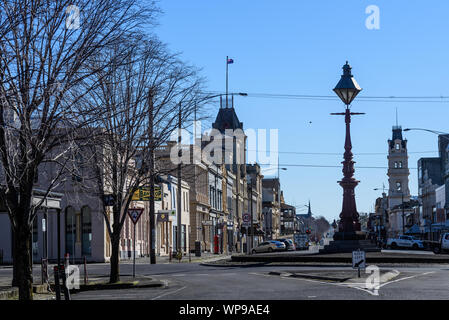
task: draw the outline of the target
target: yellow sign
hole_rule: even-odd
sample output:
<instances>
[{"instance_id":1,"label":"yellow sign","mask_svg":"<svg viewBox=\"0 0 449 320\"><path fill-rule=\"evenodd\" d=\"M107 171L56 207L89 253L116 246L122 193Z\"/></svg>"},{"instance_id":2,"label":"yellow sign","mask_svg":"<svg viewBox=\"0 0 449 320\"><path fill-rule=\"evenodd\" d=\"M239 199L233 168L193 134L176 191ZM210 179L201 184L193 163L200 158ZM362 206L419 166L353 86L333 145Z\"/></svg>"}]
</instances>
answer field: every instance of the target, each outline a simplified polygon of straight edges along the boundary
<instances>
[{"instance_id":1,"label":"yellow sign","mask_svg":"<svg viewBox=\"0 0 449 320\"><path fill-rule=\"evenodd\" d=\"M150 188L148 187L141 187L133 194L132 199L134 201L150 201L150 196L151 198L150 192ZM161 201L161 188L157 186L156 185L154 190L155 196L155 201Z\"/></svg>"}]
</instances>

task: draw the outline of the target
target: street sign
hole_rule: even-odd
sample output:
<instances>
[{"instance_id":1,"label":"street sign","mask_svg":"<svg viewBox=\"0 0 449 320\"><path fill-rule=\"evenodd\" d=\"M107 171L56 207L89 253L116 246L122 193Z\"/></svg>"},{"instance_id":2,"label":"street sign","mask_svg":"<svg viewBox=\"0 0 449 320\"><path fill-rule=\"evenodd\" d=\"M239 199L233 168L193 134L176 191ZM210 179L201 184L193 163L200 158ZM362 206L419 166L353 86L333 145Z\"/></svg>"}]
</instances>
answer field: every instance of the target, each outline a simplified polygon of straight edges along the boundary
<instances>
[{"instance_id":1,"label":"street sign","mask_svg":"<svg viewBox=\"0 0 449 320\"><path fill-rule=\"evenodd\" d=\"M249 213L245 213L242 215L242 219L245 224L249 223L251 219L251 217Z\"/></svg>"},{"instance_id":2,"label":"street sign","mask_svg":"<svg viewBox=\"0 0 449 320\"><path fill-rule=\"evenodd\" d=\"M157 214L159 215L163 215L163 214L174 217L176 216L176 210L158 210Z\"/></svg>"},{"instance_id":3,"label":"street sign","mask_svg":"<svg viewBox=\"0 0 449 320\"><path fill-rule=\"evenodd\" d=\"M131 208L129 209L128 210L128 214L135 225L137 223L140 217L144 210L143 208Z\"/></svg>"},{"instance_id":4,"label":"street sign","mask_svg":"<svg viewBox=\"0 0 449 320\"><path fill-rule=\"evenodd\" d=\"M150 188L148 187L141 187L133 194L132 199L134 201L150 201L151 196L150 195ZM155 194L154 200L157 201L161 201L161 189L159 186L155 186L154 194Z\"/></svg>"},{"instance_id":5,"label":"street sign","mask_svg":"<svg viewBox=\"0 0 449 320\"><path fill-rule=\"evenodd\" d=\"M365 251L361 251L359 250L357 251L353 251L352 254L352 268L355 269L365 269L366 267L366 255Z\"/></svg>"},{"instance_id":6,"label":"street sign","mask_svg":"<svg viewBox=\"0 0 449 320\"><path fill-rule=\"evenodd\" d=\"M205 220L201 222L203 223L202 224L206 226L212 226L213 225L213 221L211 220Z\"/></svg>"}]
</instances>

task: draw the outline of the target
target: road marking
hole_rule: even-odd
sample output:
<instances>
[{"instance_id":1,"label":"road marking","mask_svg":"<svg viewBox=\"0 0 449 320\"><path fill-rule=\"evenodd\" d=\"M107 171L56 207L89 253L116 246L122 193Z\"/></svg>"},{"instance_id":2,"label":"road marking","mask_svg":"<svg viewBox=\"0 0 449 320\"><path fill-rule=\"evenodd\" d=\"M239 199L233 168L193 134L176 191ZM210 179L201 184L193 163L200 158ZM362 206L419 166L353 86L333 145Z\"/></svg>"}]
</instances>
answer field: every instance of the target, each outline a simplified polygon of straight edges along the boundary
<instances>
[{"instance_id":1,"label":"road marking","mask_svg":"<svg viewBox=\"0 0 449 320\"><path fill-rule=\"evenodd\" d=\"M323 284L328 284L341 287L352 288L360 290L368 293L372 295L378 295L374 292L373 292L365 287L366 283L335 283L309 279L284 276L280 276L281 279L291 280L292 279L303 281L313 282ZM410 279L434 273L436 272L431 271L433 272L428 272L411 276L398 279L385 282L385 283L379 285L379 289L384 286L388 284ZM273 277L270 275L254 273L250 273L256 275L262 275L270 277Z\"/></svg>"},{"instance_id":2,"label":"road marking","mask_svg":"<svg viewBox=\"0 0 449 320\"><path fill-rule=\"evenodd\" d=\"M150 300L155 300L165 296L168 295L178 292L186 288L188 286L184 286L184 287L178 289L171 292L168 292L153 298Z\"/></svg>"},{"instance_id":3,"label":"road marking","mask_svg":"<svg viewBox=\"0 0 449 320\"><path fill-rule=\"evenodd\" d=\"M174 274L171 276L175 277L179 277L186 276L186 274Z\"/></svg>"}]
</instances>

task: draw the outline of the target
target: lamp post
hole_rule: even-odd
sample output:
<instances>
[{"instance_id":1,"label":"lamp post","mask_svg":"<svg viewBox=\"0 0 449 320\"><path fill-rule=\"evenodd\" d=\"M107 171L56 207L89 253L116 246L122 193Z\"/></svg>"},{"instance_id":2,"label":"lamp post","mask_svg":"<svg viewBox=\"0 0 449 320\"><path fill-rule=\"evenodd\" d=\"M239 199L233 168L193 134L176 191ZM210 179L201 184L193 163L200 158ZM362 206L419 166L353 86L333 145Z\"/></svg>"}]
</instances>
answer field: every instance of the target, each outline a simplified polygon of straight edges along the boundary
<instances>
[{"instance_id":1,"label":"lamp post","mask_svg":"<svg viewBox=\"0 0 449 320\"><path fill-rule=\"evenodd\" d=\"M278 171L278 194L277 192L278 197L279 213L279 218L281 214L281 207L280 194L281 190L280 181L280 170L282 170L286 171L288 169L284 167L281 168L279 164L279 154L278 156L278 165L277 163ZM271 237L272 239L272 234Z\"/></svg>"},{"instance_id":2,"label":"lamp post","mask_svg":"<svg viewBox=\"0 0 449 320\"><path fill-rule=\"evenodd\" d=\"M347 61L343 68L343 74L339 82L333 90L346 106L345 113L331 113L331 115L344 115L346 126L345 148L343 166L343 171L344 176L342 180L338 182L343 189L343 199L342 210L340 214L340 223L338 232L334 236L334 240L342 240L359 239L357 232L360 232L361 228L359 220L359 216L356 207L354 188L360 183L353 177L354 173L354 165L350 132L351 115L360 115L365 113L360 113L350 112L350 104L362 89L361 89L351 73L351 68Z\"/></svg>"}]
</instances>

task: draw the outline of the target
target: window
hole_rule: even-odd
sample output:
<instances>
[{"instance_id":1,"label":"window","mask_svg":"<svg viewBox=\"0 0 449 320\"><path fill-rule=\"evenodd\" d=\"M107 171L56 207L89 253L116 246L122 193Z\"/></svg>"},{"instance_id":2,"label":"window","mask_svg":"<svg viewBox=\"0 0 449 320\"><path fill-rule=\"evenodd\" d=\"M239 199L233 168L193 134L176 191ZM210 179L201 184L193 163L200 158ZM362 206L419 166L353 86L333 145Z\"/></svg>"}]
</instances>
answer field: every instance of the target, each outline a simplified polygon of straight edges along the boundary
<instances>
[{"instance_id":1,"label":"window","mask_svg":"<svg viewBox=\"0 0 449 320\"><path fill-rule=\"evenodd\" d=\"M396 143L395 148L397 150L401 149L400 148L400 144L398 143Z\"/></svg>"},{"instance_id":2,"label":"window","mask_svg":"<svg viewBox=\"0 0 449 320\"><path fill-rule=\"evenodd\" d=\"M75 211L73 207L67 207L65 211L65 252L72 256L73 254L74 256L74 252L76 237L76 222Z\"/></svg>"},{"instance_id":3,"label":"window","mask_svg":"<svg viewBox=\"0 0 449 320\"><path fill-rule=\"evenodd\" d=\"M398 162L394 162L394 168L398 168Z\"/></svg>"},{"instance_id":4,"label":"window","mask_svg":"<svg viewBox=\"0 0 449 320\"><path fill-rule=\"evenodd\" d=\"M401 160L399 163L399 168L403 168L403 163Z\"/></svg>"},{"instance_id":5,"label":"window","mask_svg":"<svg viewBox=\"0 0 449 320\"><path fill-rule=\"evenodd\" d=\"M92 229L92 225L91 212L89 207L86 206L82 208L81 213L82 236L81 241L82 239L82 253L83 257L85 255L90 256L91 254Z\"/></svg>"},{"instance_id":6,"label":"window","mask_svg":"<svg viewBox=\"0 0 449 320\"><path fill-rule=\"evenodd\" d=\"M402 191L402 187L401 182L396 182L396 187L397 191Z\"/></svg>"}]
</instances>

